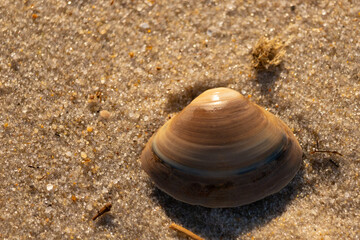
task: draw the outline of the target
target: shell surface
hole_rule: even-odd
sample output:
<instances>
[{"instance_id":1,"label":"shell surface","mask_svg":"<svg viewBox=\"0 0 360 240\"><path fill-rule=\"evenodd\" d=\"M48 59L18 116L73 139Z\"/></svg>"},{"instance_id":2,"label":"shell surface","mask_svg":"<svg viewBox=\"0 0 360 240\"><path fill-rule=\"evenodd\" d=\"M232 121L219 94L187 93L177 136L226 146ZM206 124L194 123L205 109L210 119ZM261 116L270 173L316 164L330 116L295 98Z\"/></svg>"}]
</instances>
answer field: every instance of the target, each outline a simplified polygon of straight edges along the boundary
<instances>
[{"instance_id":1,"label":"shell surface","mask_svg":"<svg viewBox=\"0 0 360 240\"><path fill-rule=\"evenodd\" d=\"M281 120L257 105L249 101L236 91L226 88L215 88L204 92L196 98L178 114L167 122L152 136L142 152L141 159L142 167L160 189L177 199L190 204L208 207L232 207L244 205L261 199L278 191L288 184L295 175L299 168L302 160L302 150L291 131Z\"/></svg>"}]
</instances>

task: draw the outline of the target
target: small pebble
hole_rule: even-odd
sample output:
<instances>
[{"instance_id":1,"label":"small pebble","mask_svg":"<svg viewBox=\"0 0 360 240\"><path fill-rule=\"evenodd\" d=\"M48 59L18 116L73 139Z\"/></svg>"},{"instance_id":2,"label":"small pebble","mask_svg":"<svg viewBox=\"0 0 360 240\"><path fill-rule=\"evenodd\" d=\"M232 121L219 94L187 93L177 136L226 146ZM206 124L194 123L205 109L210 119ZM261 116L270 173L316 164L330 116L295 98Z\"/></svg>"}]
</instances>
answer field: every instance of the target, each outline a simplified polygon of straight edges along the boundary
<instances>
[{"instance_id":1,"label":"small pebble","mask_svg":"<svg viewBox=\"0 0 360 240\"><path fill-rule=\"evenodd\" d=\"M85 152L81 152L81 156L84 160L85 159L87 158L87 154Z\"/></svg>"},{"instance_id":2,"label":"small pebble","mask_svg":"<svg viewBox=\"0 0 360 240\"><path fill-rule=\"evenodd\" d=\"M109 119L111 117L111 113L110 112L106 110L102 110L101 112L100 110L100 117L104 119Z\"/></svg>"},{"instance_id":3,"label":"small pebble","mask_svg":"<svg viewBox=\"0 0 360 240\"><path fill-rule=\"evenodd\" d=\"M145 23L141 23L139 26L140 28L145 29L149 29L150 27L148 23L144 22Z\"/></svg>"},{"instance_id":4,"label":"small pebble","mask_svg":"<svg viewBox=\"0 0 360 240\"><path fill-rule=\"evenodd\" d=\"M47 184L46 188L47 188L48 191L51 191L53 189L53 185L51 184Z\"/></svg>"}]
</instances>

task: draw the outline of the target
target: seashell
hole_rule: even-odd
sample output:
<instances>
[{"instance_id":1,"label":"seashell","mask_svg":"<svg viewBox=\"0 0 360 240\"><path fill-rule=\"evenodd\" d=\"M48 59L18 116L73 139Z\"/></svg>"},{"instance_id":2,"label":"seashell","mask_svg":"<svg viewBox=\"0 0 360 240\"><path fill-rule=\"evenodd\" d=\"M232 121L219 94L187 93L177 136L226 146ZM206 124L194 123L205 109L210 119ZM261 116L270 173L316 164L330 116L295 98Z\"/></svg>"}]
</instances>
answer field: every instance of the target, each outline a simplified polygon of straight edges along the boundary
<instances>
[{"instance_id":1,"label":"seashell","mask_svg":"<svg viewBox=\"0 0 360 240\"><path fill-rule=\"evenodd\" d=\"M234 207L251 203L277 192L288 184L296 174L302 161L302 151L300 146L291 131L281 120L257 105L249 101L236 91L226 88L215 88L204 92L196 98L178 114L167 122L152 136L142 152L141 159L142 167L159 188L176 199L191 204L214 208L219 207Z\"/></svg>"}]
</instances>

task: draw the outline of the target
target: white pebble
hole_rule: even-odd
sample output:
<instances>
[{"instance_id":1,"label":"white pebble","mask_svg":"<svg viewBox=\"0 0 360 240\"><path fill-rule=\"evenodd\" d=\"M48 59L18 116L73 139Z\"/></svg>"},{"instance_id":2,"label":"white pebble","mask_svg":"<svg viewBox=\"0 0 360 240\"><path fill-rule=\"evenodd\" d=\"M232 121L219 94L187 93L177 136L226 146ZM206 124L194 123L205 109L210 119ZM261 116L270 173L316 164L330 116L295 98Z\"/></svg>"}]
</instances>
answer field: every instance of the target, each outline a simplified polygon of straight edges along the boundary
<instances>
[{"instance_id":1,"label":"white pebble","mask_svg":"<svg viewBox=\"0 0 360 240\"><path fill-rule=\"evenodd\" d=\"M141 23L139 26L140 28L145 29L149 29L150 27L148 23L144 22L145 23Z\"/></svg>"},{"instance_id":2,"label":"white pebble","mask_svg":"<svg viewBox=\"0 0 360 240\"><path fill-rule=\"evenodd\" d=\"M47 188L48 191L51 191L53 189L53 185L51 184L47 184L46 188Z\"/></svg>"}]
</instances>

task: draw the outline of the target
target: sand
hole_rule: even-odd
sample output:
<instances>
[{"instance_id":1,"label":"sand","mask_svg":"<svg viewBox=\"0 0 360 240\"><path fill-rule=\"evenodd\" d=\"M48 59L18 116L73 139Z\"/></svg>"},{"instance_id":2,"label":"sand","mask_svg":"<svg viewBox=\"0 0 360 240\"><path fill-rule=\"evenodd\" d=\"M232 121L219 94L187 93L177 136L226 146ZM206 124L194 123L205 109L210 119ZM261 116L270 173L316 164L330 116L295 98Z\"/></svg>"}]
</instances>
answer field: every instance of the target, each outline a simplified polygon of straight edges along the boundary
<instances>
[{"instance_id":1,"label":"sand","mask_svg":"<svg viewBox=\"0 0 360 240\"><path fill-rule=\"evenodd\" d=\"M187 239L168 226L172 223L179 224L205 239L360 239L360 176L360 102L360 4L359 0L345 1L192 1L86 1L16 1L2 0L0 4L0 164L0 239ZM178 202L156 188L141 168L139 159L142 150L153 133L168 119L179 111L204 90L219 86L233 88L282 119L294 132L304 152L303 163L299 172L292 182L280 192L250 205L226 209L210 209ZM265 61L263 65L254 65L254 48L261 39L276 40L281 46L281 55L274 61ZM90 219L108 202L112 203L112 209L94 221Z\"/></svg>"}]
</instances>

